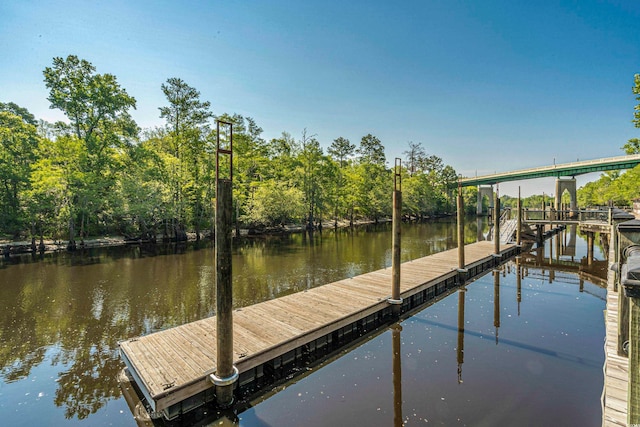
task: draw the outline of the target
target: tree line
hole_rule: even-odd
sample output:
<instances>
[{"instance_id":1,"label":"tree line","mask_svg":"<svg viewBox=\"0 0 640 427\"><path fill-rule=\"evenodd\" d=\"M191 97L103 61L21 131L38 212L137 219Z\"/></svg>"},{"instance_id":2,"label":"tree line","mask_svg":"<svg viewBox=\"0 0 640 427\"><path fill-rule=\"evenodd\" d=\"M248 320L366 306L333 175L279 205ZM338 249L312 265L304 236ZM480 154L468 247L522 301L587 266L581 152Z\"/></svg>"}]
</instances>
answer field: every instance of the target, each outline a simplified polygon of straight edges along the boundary
<instances>
[{"instance_id":1,"label":"tree line","mask_svg":"<svg viewBox=\"0 0 640 427\"><path fill-rule=\"evenodd\" d=\"M578 191L578 201L581 206L608 205L610 203L619 206L631 206L634 200L640 199L640 165L623 173L619 171L614 171L603 173L597 181L588 183ZM640 74L635 74L634 79L634 84L632 91L638 103L634 106L634 110L632 122L635 128L640 129ZM631 138L622 148L627 155L636 154L640 154L640 138Z\"/></svg>"},{"instance_id":2,"label":"tree line","mask_svg":"<svg viewBox=\"0 0 640 427\"><path fill-rule=\"evenodd\" d=\"M69 122L49 123L35 118L28 110L12 102L0 103L0 234L14 238L51 238L68 240L71 247L86 236L115 234L154 240L156 235L182 241L188 231L195 232L198 239L213 228L215 189L215 120L233 123L234 219L238 227L253 228L278 226L287 223L297 223L312 227L320 221L378 220L391 214L392 169L388 168L382 141L371 133L363 136L357 145L342 137L334 138L325 153L316 136L305 129L297 139L287 132L268 141L263 138L263 130L253 118L235 114L213 114L210 102L201 100L199 92L180 78L170 78L160 87L167 103L159 108L159 116L165 120L164 126L141 130L129 113L137 103L111 74L99 74L91 63L74 55L58 57L43 72L50 107L63 111ZM406 215L419 218L452 210L451 187L457 180L456 171L434 155L428 155L421 144L409 142L402 171L403 210Z\"/></svg>"}]
</instances>

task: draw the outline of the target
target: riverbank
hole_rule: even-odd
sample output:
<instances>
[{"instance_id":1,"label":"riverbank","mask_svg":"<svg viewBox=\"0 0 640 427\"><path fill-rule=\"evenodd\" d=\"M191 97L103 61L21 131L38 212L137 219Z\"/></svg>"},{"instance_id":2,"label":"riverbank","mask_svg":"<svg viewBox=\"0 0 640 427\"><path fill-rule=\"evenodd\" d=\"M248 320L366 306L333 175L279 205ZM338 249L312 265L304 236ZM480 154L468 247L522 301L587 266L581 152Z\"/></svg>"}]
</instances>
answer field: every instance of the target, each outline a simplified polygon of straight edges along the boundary
<instances>
[{"instance_id":1,"label":"riverbank","mask_svg":"<svg viewBox=\"0 0 640 427\"><path fill-rule=\"evenodd\" d=\"M0 254L4 256L18 255L35 252L47 253L61 251L66 251L68 246L68 240L58 240L46 239L40 244L38 239L35 244L30 241L12 241L5 239L0 239ZM122 246L149 243L148 241L136 240L131 240L123 236L114 237L110 236L100 236L76 241L77 249ZM261 229L240 229L240 237L247 238L259 236L263 236L303 232L307 230L306 226L301 224L286 224L279 227L272 227ZM351 225L348 220L341 220L336 223L332 220L322 222L322 229L327 230L337 228L347 228ZM356 220L353 224L356 227L367 225L376 224L375 220ZM186 233L188 243L197 240L196 233L190 232ZM390 218L378 219L377 223L382 223L391 222ZM163 242L163 235L156 235L156 242ZM210 235L206 235L201 239L210 239Z\"/></svg>"}]
</instances>

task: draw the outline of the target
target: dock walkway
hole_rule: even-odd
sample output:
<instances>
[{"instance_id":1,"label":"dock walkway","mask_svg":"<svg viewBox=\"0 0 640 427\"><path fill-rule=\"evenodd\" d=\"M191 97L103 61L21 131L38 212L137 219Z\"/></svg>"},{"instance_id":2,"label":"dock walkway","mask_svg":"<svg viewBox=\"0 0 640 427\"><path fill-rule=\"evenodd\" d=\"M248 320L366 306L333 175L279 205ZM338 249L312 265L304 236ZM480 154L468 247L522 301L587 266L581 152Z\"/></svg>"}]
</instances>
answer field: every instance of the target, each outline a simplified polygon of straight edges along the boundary
<instances>
[{"instance_id":1,"label":"dock walkway","mask_svg":"<svg viewBox=\"0 0 640 427\"><path fill-rule=\"evenodd\" d=\"M628 401L628 358L618 355L619 292L615 288L615 272L609 269L608 276L608 283L605 326L606 325L604 381L603 410L603 427L627 427ZM615 259L615 248L610 244L609 260Z\"/></svg>"},{"instance_id":2,"label":"dock walkway","mask_svg":"<svg viewBox=\"0 0 640 427\"><path fill-rule=\"evenodd\" d=\"M315 346L354 325L374 320L391 307L387 301L390 296L392 271L390 267L249 306L236 309L233 313L233 341L234 363L240 374L240 385L244 374L258 375L263 365L283 357L299 350L303 346ZM209 376L216 371L216 318L214 316L180 326L120 342L121 356L134 380L152 410L163 413L169 418L184 409L175 409L183 402L212 388ZM402 311L408 311L456 286L458 279L457 248L403 263L401 267L401 296L404 300ZM494 242L482 241L465 246L467 277L471 278L491 268L498 262L515 254L518 249L515 245L501 245L502 258L493 256Z\"/></svg>"}]
</instances>

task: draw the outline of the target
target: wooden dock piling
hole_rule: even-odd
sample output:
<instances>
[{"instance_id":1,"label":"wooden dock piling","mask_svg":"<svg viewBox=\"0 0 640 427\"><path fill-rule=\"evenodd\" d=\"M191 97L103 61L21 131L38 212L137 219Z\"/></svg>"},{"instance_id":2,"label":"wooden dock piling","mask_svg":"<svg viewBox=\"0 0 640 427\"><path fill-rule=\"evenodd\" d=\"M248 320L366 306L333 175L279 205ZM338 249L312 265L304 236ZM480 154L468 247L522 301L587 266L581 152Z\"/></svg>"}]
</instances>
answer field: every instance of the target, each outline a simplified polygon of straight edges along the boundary
<instances>
[{"instance_id":1,"label":"wooden dock piling","mask_svg":"<svg viewBox=\"0 0 640 427\"><path fill-rule=\"evenodd\" d=\"M218 122L216 164L216 202L215 247L216 282L216 335L217 339L216 372L210 376L213 383L216 387L216 400L219 407L229 407L233 401L233 384L238 378L238 371L233 365L233 322L232 279L232 179L232 129L229 134L228 149L220 148L220 126L222 122ZM220 177L221 167L220 155L227 156L228 162L228 178ZM231 130L233 125L224 122Z\"/></svg>"},{"instance_id":2,"label":"wooden dock piling","mask_svg":"<svg viewBox=\"0 0 640 427\"><path fill-rule=\"evenodd\" d=\"M458 269L463 271L465 266L464 247L464 203L461 188L459 188L457 199L457 229L458 251Z\"/></svg>"},{"instance_id":3,"label":"wooden dock piling","mask_svg":"<svg viewBox=\"0 0 640 427\"><path fill-rule=\"evenodd\" d=\"M401 267L401 221L402 203L401 180L401 166L400 159L396 158L394 178L393 205L392 228L392 278L391 297L387 302L395 306L394 313L399 314L400 310L398 306L402 304L402 299L400 295Z\"/></svg>"}]
</instances>

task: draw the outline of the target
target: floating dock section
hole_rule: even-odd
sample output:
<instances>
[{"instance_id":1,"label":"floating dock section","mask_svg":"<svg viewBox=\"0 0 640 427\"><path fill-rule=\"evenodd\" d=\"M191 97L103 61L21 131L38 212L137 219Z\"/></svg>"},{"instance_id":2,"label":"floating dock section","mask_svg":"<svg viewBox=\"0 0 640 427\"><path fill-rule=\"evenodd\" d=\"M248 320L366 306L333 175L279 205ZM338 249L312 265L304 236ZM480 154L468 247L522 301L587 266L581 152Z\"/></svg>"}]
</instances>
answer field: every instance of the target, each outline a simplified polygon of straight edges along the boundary
<instances>
[{"instance_id":1,"label":"floating dock section","mask_svg":"<svg viewBox=\"0 0 640 427\"><path fill-rule=\"evenodd\" d=\"M249 306L236 309L233 313L233 343L234 364L239 374L236 390L254 386L265 378L278 378L272 374L285 366L305 357L322 357L327 351L352 342L378 327L393 320L392 308L388 301L391 293L391 267ZM120 342L120 354L143 402L152 416L162 416L171 419L214 399L214 388L209 375L216 372L216 318L214 316L180 326ZM500 254L494 254L494 242L482 241L465 246L466 272L458 271L457 248L401 264L401 310L404 314L439 296L490 269L519 252L519 247L511 244L501 246Z\"/></svg>"},{"instance_id":2,"label":"floating dock section","mask_svg":"<svg viewBox=\"0 0 640 427\"><path fill-rule=\"evenodd\" d=\"M618 351L619 329L619 316L620 304L619 292L625 292L616 288L616 273L609 268L608 275L607 302L605 313L606 336L605 345L604 388L602 397L603 403L603 427L626 427L628 412L629 362L627 357L620 355ZM615 245L610 243L609 260L616 260Z\"/></svg>"}]
</instances>

